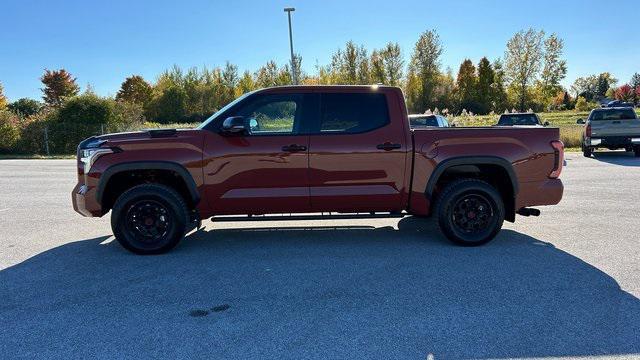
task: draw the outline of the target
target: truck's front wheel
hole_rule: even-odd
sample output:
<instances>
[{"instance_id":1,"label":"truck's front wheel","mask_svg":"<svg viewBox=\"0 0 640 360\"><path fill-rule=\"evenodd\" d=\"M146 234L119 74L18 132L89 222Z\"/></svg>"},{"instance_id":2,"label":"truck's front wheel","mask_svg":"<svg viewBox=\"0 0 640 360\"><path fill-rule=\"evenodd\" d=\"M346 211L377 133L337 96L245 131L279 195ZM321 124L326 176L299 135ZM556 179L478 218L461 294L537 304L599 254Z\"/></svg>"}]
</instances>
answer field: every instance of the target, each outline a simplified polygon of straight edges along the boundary
<instances>
[{"instance_id":1,"label":"truck's front wheel","mask_svg":"<svg viewBox=\"0 0 640 360\"><path fill-rule=\"evenodd\" d=\"M167 186L156 184L143 184L133 187L125 192L117 199L112 211L111 223L112 229L117 241L125 248L137 254L156 254L163 253L175 247L185 234L189 221L189 213L187 205L179 193Z\"/></svg>"},{"instance_id":2,"label":"truck's front wheel","mask_svg":"<svg viewBox=\"0 0 640 360\"><path fill-rule=\"evenodd\" d=\"M436 212L440 229L448 239L457 244L468 246L475 246L484 244L492 240L501 229L504 219L505 213L503 201L497 190L486 182L475 179L461 179L448 184L443 190L436 203Z\"/></svg>"}]
</instances>

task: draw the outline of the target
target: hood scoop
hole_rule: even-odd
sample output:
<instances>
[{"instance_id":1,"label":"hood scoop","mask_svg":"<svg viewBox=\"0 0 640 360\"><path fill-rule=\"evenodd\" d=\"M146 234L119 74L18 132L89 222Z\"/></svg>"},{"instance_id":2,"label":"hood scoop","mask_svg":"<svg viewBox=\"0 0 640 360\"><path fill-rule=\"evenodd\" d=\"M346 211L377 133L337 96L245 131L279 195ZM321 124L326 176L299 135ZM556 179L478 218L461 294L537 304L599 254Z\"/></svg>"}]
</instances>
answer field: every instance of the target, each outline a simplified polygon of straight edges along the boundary
<instances>
[{"instance_id":1,"label":"hood scoop","mask_svg":"<svg viewBox=\"0 0 640 360\"><path fill-rule=\"evenodd\" d=\"M147 130L147 131L151 138L158 138L173 137L177 136L177 130L175 129L153 129L151 130Z\"/></svg>"}]
</instances>

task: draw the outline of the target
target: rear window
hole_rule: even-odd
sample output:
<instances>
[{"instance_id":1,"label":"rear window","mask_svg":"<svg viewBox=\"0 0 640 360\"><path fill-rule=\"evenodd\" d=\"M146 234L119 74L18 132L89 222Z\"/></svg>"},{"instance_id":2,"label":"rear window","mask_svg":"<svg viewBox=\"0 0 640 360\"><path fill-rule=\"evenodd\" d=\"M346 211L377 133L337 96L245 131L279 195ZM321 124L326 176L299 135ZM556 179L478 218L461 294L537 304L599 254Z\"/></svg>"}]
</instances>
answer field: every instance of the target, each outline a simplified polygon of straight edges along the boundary
<instances>
[{"instance_id":1,"label":"rear window","mask_svg":"<svg viewBox=\"0 0 640 360\"><path fill-rule=\"evenodd\" d=\"M324 93L321 97L320 132L325 133L359 133L368 131L385 126L390 121L387 106L386 98L384 94L374 93Z\"/></svg>"},{"instance_id":2,"label":"rear window","mask_svg":"<svg viewBox=\"0 0 640 360\"><path fill-rule=\"evenodd\" d=\"M537 118L535 114L514 114L512 115L501 115L497 125L502 126L527 125L538 125L539 123Z\"/></svg>"},{"instance_id":3,"label":"rear window","mask_svg":"<svg viewBox=\"0 0 640 360\"><path fill-rule=\"evenodd\" d=\"M636 119L636 115L632 108L627 109L615 109L599 110L595 110L591 113L590 120L594 121L613 120Z\"/></svg>"},{"instance_id":4,"label":"rear window","mask_svg":"<svg viewBox=\"0 0 640 360\"><path fill-rule=\"evenodd\" d=\"M416 117L411 117L410 120L410 125L413 126L435 126L435 127L439 126L437 118L435 115L428 115L430 116Z\"/></svg>"}]
</instances>

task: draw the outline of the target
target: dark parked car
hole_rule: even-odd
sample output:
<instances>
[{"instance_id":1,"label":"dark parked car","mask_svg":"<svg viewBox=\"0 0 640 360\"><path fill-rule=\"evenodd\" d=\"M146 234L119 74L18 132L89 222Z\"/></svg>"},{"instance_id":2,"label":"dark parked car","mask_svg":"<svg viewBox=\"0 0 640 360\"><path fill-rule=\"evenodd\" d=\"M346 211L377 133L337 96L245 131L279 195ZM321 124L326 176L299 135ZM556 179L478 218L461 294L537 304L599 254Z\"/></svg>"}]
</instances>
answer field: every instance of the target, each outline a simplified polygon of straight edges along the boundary
<instances>
[{"instance_id":1,"label":"dark parked car","mask_svg":"<svg viewBox=\"0 0 640 360\"><path fill-rule=\"evenodd\" d=\"M550 124L548 122L542 123L539 118L537 114L533 113L510 113L508 114L502 114L500 117L496 126L546 126Z\"/></svg>"},{"instance_id":2,"label":"dark parked car","mask_svg":"<svg viewBox=\"0 0 640 360\"><path fill-rule=\"evenodd\" d=\"M412 128L421 127L448 127L450 126L447 119L443 116L439 115L415 114L413 115L409 115L409 121Z\"/></svg>"},{"instance_id":3,"label":"dark parked car","mask_svg":"<svg viewBox=\"0 0 640 360\"><path fill-rule=\"evenodd\" d=\"M613 100L615 101L608 102L606 105L607 108L620 107L629 107L633 108L634 106L634 104L632 103L626 102L619 100Z\"/></svg>"}]
</instances>

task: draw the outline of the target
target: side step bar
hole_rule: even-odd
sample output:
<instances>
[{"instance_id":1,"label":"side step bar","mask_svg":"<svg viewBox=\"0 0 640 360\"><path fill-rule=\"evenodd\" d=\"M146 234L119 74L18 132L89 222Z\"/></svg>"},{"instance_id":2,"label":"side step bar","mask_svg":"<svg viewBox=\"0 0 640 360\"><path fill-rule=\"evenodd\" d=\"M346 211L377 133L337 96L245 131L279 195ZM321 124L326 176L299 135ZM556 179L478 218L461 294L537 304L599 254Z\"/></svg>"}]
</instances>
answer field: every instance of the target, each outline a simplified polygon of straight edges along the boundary
<instances>
[{"instance_id":1,"label":"side step bar","mask_svg":"<svg viewBox=\"0 0 640 360\"><path fill-rule=\"evenodd\" d=\"M365 219L388 218L401 218L409 214L403 212L401 213L352 213L354 214L339 213L335 214L331 213L307 214L295 215L297 214L267 215L228 216L224 215L211 217L211 221L216 222L230 222L253 221L284 221L307 220L326 220L349 219Z\"/></svg>"}]
</instances>

